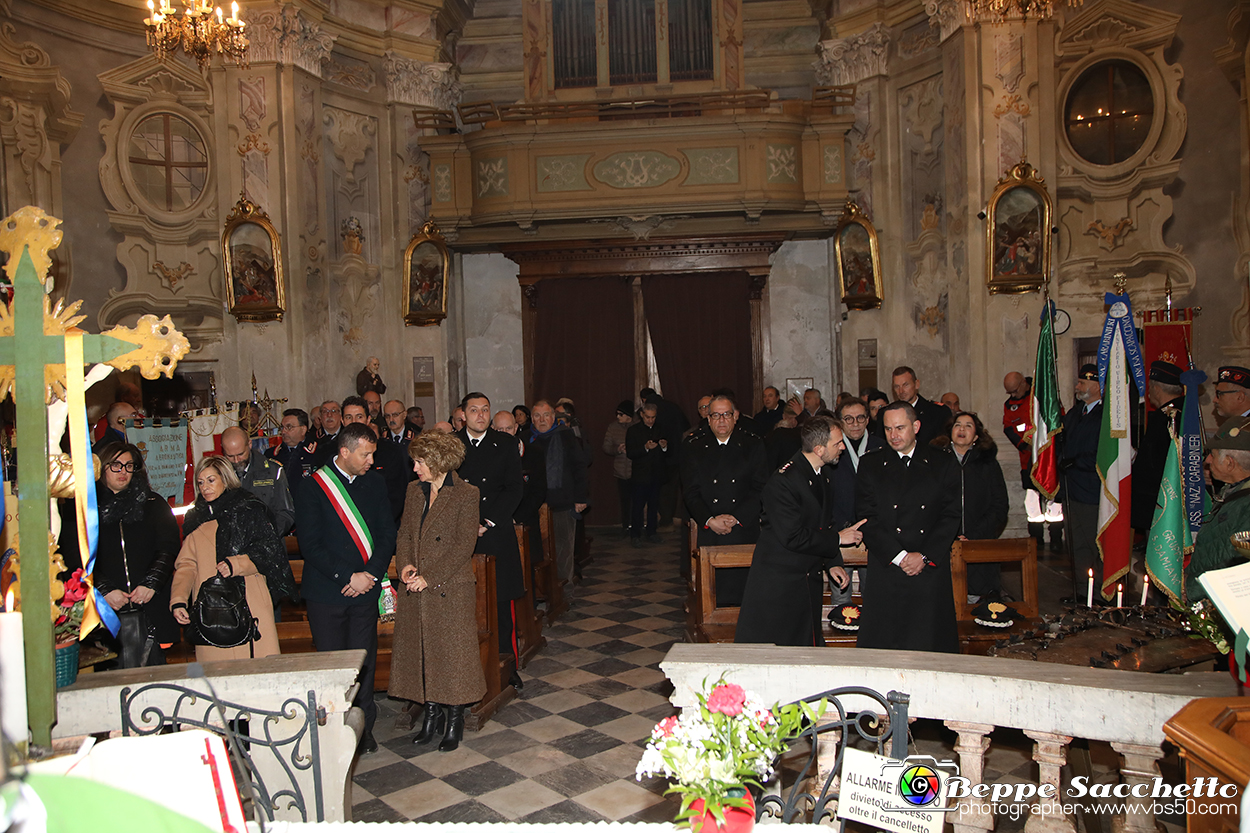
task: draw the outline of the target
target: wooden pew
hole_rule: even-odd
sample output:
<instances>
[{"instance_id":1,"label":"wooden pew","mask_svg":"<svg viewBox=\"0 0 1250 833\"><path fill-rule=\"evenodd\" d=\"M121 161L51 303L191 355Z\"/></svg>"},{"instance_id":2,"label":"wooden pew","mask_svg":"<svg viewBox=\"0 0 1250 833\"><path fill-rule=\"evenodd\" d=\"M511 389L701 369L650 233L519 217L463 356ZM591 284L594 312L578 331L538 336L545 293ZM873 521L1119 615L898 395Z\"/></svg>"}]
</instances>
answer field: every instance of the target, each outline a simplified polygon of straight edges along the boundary
<instances>
[{"instance_id":1,"label":"wooden pew","mask_svg":"<svg viewBox=\"0 0 1250 833\"><path fill-rule=\"evenodd\" d=\"M487 694L465 716L467 730L477 731L501 708L516 696L516 690L507 682L513 671L513 660L510 655L501 658L498 647L498 614L495 579L495 558L478 553L473 556L473 568L476 585L476 613L480 661L486 678Z\"/></svg>"},{"instance_id":2,"label":"wooden pew","mask_svg":"<svg viewBox=\"0 0 1250 833\"><path fill-rule=\"evenodd\" d=\"M543 617L545 625L549 625L567 610L567 605L564 599L562 585L556 565L554 535L549 506L543 504L539 511L539 526L544 558L534 566L536 597L546 601L546 609Z\"/></svg>"},{"instance_id":3,"label":"wooden pew","mask_svg":"<svg viewBox=\"0 0 1250 833\"><path fill-rule=\"evenodd\" d=\"M716 607L716 595L715 574L717 569L749 567L753 558L754 544L740 545L710 546L699 547L695 561L692 565L693 591L688 601L689 611L686 638L691 642L732 642L740 608L736 606Z\"/></svg>"},{"instance_id":4,"label":"wooden pew","mask_svg":"<svg viewBox=\"0 0 1250 833\"><path fill-rule=\"evenodd\" d=\"M528 662L547 642L542 634L542 621L535 604L535 582L531 564L530 531L525 525L514 524L520 555L521 571L525 585L525 594L514 602L516 638L520 655L516 659L518 667L523 668Z\"/></svg>"}]
</instances>

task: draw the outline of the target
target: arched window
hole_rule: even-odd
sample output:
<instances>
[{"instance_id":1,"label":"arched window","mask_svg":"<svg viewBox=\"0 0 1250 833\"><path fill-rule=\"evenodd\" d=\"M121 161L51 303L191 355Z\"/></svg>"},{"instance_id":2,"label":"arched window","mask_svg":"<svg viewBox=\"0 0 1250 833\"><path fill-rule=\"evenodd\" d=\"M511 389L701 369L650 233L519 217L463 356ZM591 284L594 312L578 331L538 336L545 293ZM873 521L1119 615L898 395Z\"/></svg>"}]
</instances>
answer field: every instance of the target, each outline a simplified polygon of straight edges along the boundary
<instances>
[{"instance_id":1,"label":"arched window","mask_svg":"<svg viewBox=\"0 0 1250 833\"><path fill-rule=\"evenodd\" d=\"M144 118L130 136L128 159L133 179L140 195L156 208L170 212L182 211L190 207L204 191L208 166L206 145L203 139L189 122L171 113L157 113Z\"/></svg>"},{"instance_id":2,"label":"arched window","mask_svg":"<svg viewBox=\"0 0 1250 833\"><path fill-rule=\"evenodd\" d=\"M1095 165L1112 165L1130 159L1144 144L1152 126L1154 111L1153 96L1149 81L1137 64L1124 60L1109 60L1094 64L1084 71L1073 85L1065 103L1065 129L1073 150L1083 159Z\"/></svg>"}]
</instances>

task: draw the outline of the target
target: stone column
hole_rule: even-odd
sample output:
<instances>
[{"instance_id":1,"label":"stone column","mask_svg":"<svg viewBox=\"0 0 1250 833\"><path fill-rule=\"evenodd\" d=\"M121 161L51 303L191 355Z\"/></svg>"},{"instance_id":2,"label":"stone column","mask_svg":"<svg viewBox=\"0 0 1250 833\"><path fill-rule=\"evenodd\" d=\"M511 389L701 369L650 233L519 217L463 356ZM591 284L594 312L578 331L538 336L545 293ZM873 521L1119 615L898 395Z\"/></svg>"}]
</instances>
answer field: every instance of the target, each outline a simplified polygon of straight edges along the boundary
<instances>
[{"instance_id":1,"label":"stone column","mask_svg":"<svg viewBox=\"0 0 1250 833\"><path fill-rule=\"evenodd\" d=\"M960 773L973 786L983 783L984 757L990 743L989 733L995 728L991 725L947 720L944 725L958 734L958 740L954 748L959 755ZM950 818L956 833L975 833L994 830L994 817L992 813L982 813L979 808L985 806L985 802L970 796L959 800L960 810Z\"/></svg>"},{"instance_id":2,"label":"stone column","mask_svg":"<svg viewBox=\"0 0 1250 833\"><path fill-rule=\"evenodd\" d=\"M1112 748L1123 756L1122 774L1124 783L1133 786L1140 784L1153 785L1153 779L1160 774L1156 761L1164 755L1160 747L1116 742L1111 742ZM1151 807L1153 798L1130 796L1125 799L1129 812L1115 817L1112 823L1112 833L1156 833L1156 822Z\"/></svg>"},{"instance_id":3,"label":"stone column","mask_svg":"<svg viewBox=\"0 0 1250 833\"><path fill-rule=\"evenodd\" d=\"M1025 825L1025 833L1075 833L1076 828L1072 817L1062 812L1062 797L1061 768L1066 762L1066 745L1071 742L1072 737L1043 732L1025 730L1025 734L1035 741L1034 760L1039 764L1039 786L1052 785L1054 798L1046 800L1038 799L1039 812L1030 815Z\"/></svg>"}]
</instances>

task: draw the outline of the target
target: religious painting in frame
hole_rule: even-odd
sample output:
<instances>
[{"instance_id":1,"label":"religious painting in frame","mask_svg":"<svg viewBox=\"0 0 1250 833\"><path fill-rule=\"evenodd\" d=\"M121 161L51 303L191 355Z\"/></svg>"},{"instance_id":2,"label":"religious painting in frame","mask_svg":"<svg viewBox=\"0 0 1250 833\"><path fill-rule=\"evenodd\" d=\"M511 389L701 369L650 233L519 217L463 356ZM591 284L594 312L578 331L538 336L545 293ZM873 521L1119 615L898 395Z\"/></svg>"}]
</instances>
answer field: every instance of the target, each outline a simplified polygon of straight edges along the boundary
<instances>
[{"instance_id":1,"label":"religious painting in frame","mask_svg":"<svg viewBox=\"0 0 1250 833\"><path fill-rule=\"evenodd\" d=\"M1028 162L1023 160L1011 168L998 183L987 205L987 289L992 294L1016 294L1039 291L1048 280L1050 271L1052 223L1052 203L1041 176Z\"/></svg>"},{"instance_id":2,"label":"religious painting in frame","mask_svg":"<svg viewBox=\"0 0 1250 833\"><path fill-rule=\"evenodd\" d=\"M861 310L880 308L883 301L883 293L879 250L877 232L869 219L864 216L855 202L848 201L834 232L835 251L843 303L850 309Z\"/></svg>"},{"instance_id":3,"label":"religious painting in frame","mask_svg":"<svg viewBox=\"0 0 1250 833\"><path fill-rule=\"evenodd\" d=\"M285 311L285 292L280 239L275 228L264 211L242 194L227 218L222 237L222 245L227 299L230 312L241 322L256 323L281 320Z\"/></svg>"},{"instance_id":4,"label":"religious painting in frame","mask_svg":"<svg viewBox=\"0 0 1250 833\"><path fill-rule=\"evenodd\" d=\"M404 272L405 324L420 326L436 325L447 316L447 286L450 264L450 254L444 238L433 221L427 221L419 234L414 235L404 254Z\"/></svg>"}]
</instances>

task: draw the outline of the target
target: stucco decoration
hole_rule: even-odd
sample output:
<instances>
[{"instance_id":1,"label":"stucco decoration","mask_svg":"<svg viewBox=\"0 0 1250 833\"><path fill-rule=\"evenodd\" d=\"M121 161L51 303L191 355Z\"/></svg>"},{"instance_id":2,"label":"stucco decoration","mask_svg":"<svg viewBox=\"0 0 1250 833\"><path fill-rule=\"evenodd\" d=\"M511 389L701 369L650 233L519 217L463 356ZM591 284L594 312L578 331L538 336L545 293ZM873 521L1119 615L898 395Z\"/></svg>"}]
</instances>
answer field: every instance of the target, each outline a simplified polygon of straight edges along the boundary
<instances>
[{"instance_id":1,"label":"stucco decoration","mask_svg":"<svg viewBox=\"0 0 1250 833\"><path fill-rule=\"evenodd\" d=\"M1011 33L997 33L995 37L995 76L1001 83L1006 91L1015 94L1024 75L1023 39L1019 34Z\"/></svg>"},{"instance_id":2,"label":"stucco decoration","mask_svg":"<svg viewBox=\"0 0 1250 833\"><path fill-rule=\"evenodd\" d=\"M739 182L739 160L738 149L733 147L713 148L682 149L690 164L690 173L684 184L690 185L713 184L730 184Z\"/></svg>"},{"instance_id":3,"label":"stucco decoration","mask_svg":"<svg viewBox=\"0 0 1250 833\"><path fill-rule=\"evenodd\" d=\"M329 59L335 38L330 34L322 32L318 24L305 18L295 5L278 1L269 9L249 9L242 13L248 24L249 52L250 63L255 65L269 62L296 66L318 77L322 77L322 64Z\"/></svg>"},{"instance_id":4,"label":"stucco decoration","mask_svg":"<svg viewBox=\"0 0 1250 833\"><path fill-rule=\"evenodd\" d=\"M813 65L818 83L827 86L855 84L868 78L886 74L887 55L890 38L889 31L883 23L877 22L862 33L845 38L826 40L818 44L819 58Z\"/></svg>"},{"instance_id":5,"label":"stucco decoration","mask_svg":"<svg viewBox=\"0 0 1250 833\"><path fill-rule=\"evenodd\" d=\"M635 240L648 240L654 232L673 229L678 221L689 219L690 215L632 215L613 218L598 218L589 220L590 223L605 223L622 232L632 235Z\"/></svg>"},{"instance_id":6,"label":"stucco decoration","mask_svg":"<svg viewBox=\"0 0 1250 833\"><path fill-rule=\"evenodd\" d=\"M585 175L585 165L592 154L572 154L574 155L546 156L536 158L536 173L537 191L544 192L580 191L591 190L591 186L587 181Z\"/></svg>"},{"instance_id":7,"label":"stucco decoration","mask_svg":"<svg viewBox=\"0 0 1250 833\"><path fill-rule=\"evenodd\" d=\"M357 166L364 162L367 151L371 148L376 137L377 125L374 119L366 115L332 107L324 107L322 122L329 143L342 165L344 174L349 181L355 182L358 175L356 171Z\"/></svg>"},{"instance_id":8,"label":"stucco decoration","mask_svg":"<svg viewBox=\"0 0 1250 833\"><path fill-rule=\"evenodd\" d=\"M508 161L506 157L493 158L477 160L475 175L476 183L476 192L478 197L507 196L508 192Z\"/></svg>"},{"instance_id":9,"label":"stucco decoration","mask_svg":"<svg viewBox=\"0 0 1250 833\"><path fill-rule=\"evenodd\" d=\"M627 151L613 154L595 164L593 168L593 174L598 181L615 188L626 189L652 188L665 184L677 176L681 170L681 163L677 159L657 151Z\"/></svg>"},{"instance_id":10,"label":"stucco decoration","mask_svg":"<svg viewBox=\"0 0 1250 833\"><path fill-rule=\"evenodd\" d=\"M377 75L373 68L368 62L358 59L339 54L332 54L329 60L325 62L322 73L324 80L330 83L367 93L371 91L377 84Z\"/></svg>"},{"instance_id":11,"label":"stucco decoration","mask_svg":"<svg viewBox=\"0 0 1250 833\"><path fill-rule=\"evenodd\" d=\"M1184 295L1195 286L1195 268L1178 246L1168 246L1164 239L1164 226L1172 215L1172 199L1165 191L1176 182L1182 161L1178 155L1187 132L1187 114L1178 97L1184 70L1167 60L1181 17L1126 0L1097 0L1063 22L1055 40L1059 84L1056 101L1061 111L1075 82L1093 65L1109 60L1127 61L1137 66L1149 81L1153 95L1153 118L1143 146L1131 156L1108 165L1091 164L1076 153L1060 126L1059 145L1056 216L1060 225L1059 279L1067 295L1100 299L1106 286L1089 279L1123 270L1129 275L1135 302L1147 309L1165 303L1165 281L1170 277L1175 294Z\"/></svg>"},{"instance_id":12,"label":"stucco decoration","mask_svg":"<svg viewBox=\"0 0 1250 833\"><path fill-rule=\"evenodd\" d=\"M879 129L874 117L875 93L868 89L857 91L854 107L855 121L846 138L850 167L848 190L853 193L855 201L866 217L873 217L873 170L876 157L875 143L879 134Z\"/></svg>"},{"instance_id":13,"label":"stucco decoration","mask_svg":"<svg viewBox=\"0 0 1250 833\"><path fill-rule=\"evenodd\" d=\"M437 164L432 166L433 197L436 202L450 202L452 198L452 175L451 166L447 164Z\"/></svg>"},{"instance_id":14,"label":"stucco decoration","mask_svg":"<svg viewBox=\"0 0 1250 833\"><path fill-rule=\"evenodd\" d=\"M379 267L366 261L359 253L349 253L331 267L332 282L338 287L338 303L337 320L343 343L358 349L365 337L365 325L367 317L376 309L381 290Z\"/></svg>"},{"instance_id":15,"label":"stucco decoration","mask_svg":"<svg viewBox=\"0 0 1250 833\"><path fill-rule=\"evenodd\" d=\"M3 157L0 167L5 173L0 182L3 192L3 204L12 207L34 204L52 216L63 217L61 181L61 147L71 144L85 117L70 107L71 85L51 63L49 55L33 43L15 41L15 29L6 22L0 28L0 153ZM56 297L64 297L68 291L70 254L67 241L53 254Z\"/></svg>"},{"instance_id":16,"label":"stucco decoration","mask_svg":"<svg viewBox=\"0 0 1250 833\"><path fill-rule=\"evenodd\" d=\"M798 181L797 160L797 149L794 145L782 144L767 144L766 149L766 159L767 181L771 183L793 183Z\"/></svg>"},{"instance_id":17,"label":"stucco decoration","mask_svg":"<svg viewBox=\"0 0 1250 833\"><path fill-rule=\"evenodd\" d=\"M384 67L388 101L447 110L453 109L460 100L464 88L458 78L458 72L454 64L425 62L406 58L393 50L385 53Z\"/></svg>"},{"instance_id":18,"label":"stucco decoration","mask_svg":"<svg viewBox=\"0 0 1250 833\"><path fill-rule=\"evenodd\" d=\"M115 114L98 126L105 146L99 165L100 184L111 209L107 215L114 231L122 238L116 247L117 257L127 276L124 288L110 292L98 315L101 329L132 321L142 314L169 315L195 348L223 337L224 290L219 271L219 223L216 205L215 134L211 128L213 96L208 80L181 62L160 63L154 56L146 56L97 76ZM207 165L202 192L188 203L171 207L151 203L136 180L129 161L131 136L143 121L168 114L190 126L202 142ZM179 277L172 282L165 270L173 268Z\"/></svg>"},{"instance_id":19,"label":"stucco decoration","mask_svg":"<svg viewBox=\"0 0 1250 833\"><path fill-rule=\"evenodd\" d=\"M924 7L931 25L939 30L940 38L943 42L959 29L964 20L963 4L961 0L925 0Z\"/></svg>"}]
</instances>

